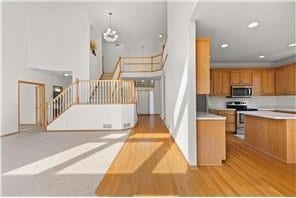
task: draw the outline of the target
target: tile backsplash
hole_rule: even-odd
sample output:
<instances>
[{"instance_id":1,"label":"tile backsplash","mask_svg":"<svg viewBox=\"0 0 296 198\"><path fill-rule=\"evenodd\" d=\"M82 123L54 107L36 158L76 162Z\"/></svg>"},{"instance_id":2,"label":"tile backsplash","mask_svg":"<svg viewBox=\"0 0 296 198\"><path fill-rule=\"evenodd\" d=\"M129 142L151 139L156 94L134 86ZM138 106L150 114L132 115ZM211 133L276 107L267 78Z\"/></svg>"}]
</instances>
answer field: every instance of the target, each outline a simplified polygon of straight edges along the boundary
<instances>
[{"instance_id":1,"label":"tile backsplash","mask_svg":"<svg viewBox=\"0 0 296 198\"><path fill-rule=\"evenodd\" d=\"M280 107L288 107L295 108L296 110L296 96L254 96L250 98L229 98L218 96L210 96L208 99L208 107L211 108L226 108L226 101L246 101L248 105L248 107Z\"/></svg>"}]
</instances>

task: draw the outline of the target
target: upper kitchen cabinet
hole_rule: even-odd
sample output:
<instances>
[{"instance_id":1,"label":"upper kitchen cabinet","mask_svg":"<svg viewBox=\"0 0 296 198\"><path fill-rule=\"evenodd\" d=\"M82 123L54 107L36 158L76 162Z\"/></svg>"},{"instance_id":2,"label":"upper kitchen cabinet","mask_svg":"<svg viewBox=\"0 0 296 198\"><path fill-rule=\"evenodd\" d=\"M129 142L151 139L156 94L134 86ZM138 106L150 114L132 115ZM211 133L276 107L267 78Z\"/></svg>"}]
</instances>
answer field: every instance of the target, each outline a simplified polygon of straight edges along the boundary
<instances>
[{"instance_id":1,"label":"upper kitchen cabinet","mask_svg":"<svg viewBox=\"0 0 296 198\"><path fill-rule=\"evenodd\" d=\"M262 69L254 69L253 72L253 95L257 96L260 95L261 95L262 91Z\"/></svg>"},{"instance_id":2,"label":"upper kitchen cabinet","mask_svg":"<svg viewBox=\"0 0 296 198\"><path fill-rule=\"evenodd\" d=\"M276 92L277 95L296 95L296 64L291 64L291 65L280 67L275 69Z\"/></svg>"},{"instance_id":3,"label":"upper kitchen cabinet","mask_svg":"<svg viewBox=\"0 0 296 198\"><path fill-rule=\"evenodd\" d=\"M230 87L231 89L230 82L230 69L226 69L222 68L224 69L212 69L211 72L211 95L224 96L230 96Z\"/></svg>"},{"instance_id":4,"label":"upper kitchen cabinet","mask_svg":"<svg viewBox=\"0 0 296 198\"><path fill-rule=\"evenodd\" d=\"M262 72L261 89L261 95L275 95L275 80L274 69L263 69Z\"/></svg>"},{"instance_id":5,"label":"upper kitchen cabinet","mask_svg":"<svg viewBox=\"0 0 296 198\"><path fill-rule=\"evenodd\" d=\"M251 69L231 69L231 85L251 85L253 84L253 80L252 71Z\"/></svg>"},{"instance_id":6,"label":"upper kitchen cabinet","mask_svg":"<svg viewBox=\"0 0 296 198\"><path fill-rule=\"evenodd\" d=\"M210 94L210 39L208 38L200 38L196 39L196 94Z\"/></svg>"}]
</instances>

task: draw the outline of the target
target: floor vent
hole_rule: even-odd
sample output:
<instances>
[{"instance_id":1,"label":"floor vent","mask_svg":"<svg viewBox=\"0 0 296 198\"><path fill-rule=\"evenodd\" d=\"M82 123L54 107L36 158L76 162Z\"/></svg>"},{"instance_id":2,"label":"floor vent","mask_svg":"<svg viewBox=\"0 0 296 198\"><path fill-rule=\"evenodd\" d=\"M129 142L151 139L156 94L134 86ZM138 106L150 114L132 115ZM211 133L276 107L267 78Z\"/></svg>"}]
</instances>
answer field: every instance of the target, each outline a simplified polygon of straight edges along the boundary
<instances>
[{"instance_id":1,"label":"floor vent","mask_svg":"<svg viewBox=\"0 0 296 198\"><path fill-rule=\"evenodd\" d=\"M126 123L124 123L123 126L125 128L127 128L131 126L130 122Z\"/></svg>"},{"instance_id":2,"label":"floor vent","mask_svg":"<svg viewBox=\"0 0 296 198\"><path fill-rule=\"evenodd\" d=\"M103 124L103 128L106 129L111 129L112 128L112 124Z\"/></svg>"}]
</instances>

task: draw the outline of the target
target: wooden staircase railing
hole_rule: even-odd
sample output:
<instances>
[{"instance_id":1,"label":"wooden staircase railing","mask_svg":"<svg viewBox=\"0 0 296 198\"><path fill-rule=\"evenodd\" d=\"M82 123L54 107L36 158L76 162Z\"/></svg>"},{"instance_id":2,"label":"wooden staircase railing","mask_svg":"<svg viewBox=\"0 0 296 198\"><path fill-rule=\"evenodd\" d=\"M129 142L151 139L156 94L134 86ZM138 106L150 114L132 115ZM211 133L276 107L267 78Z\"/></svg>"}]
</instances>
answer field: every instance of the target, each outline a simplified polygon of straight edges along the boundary
<instances>
[{"instance_id":1,"label":"wooden staircase railing","mask_svg":"<svg viewBox=\"0 0 296 198\"><path fill-rule=\"evenodd\" d=\"M121 72L125 73L132 72L150 72L161 71L163 68L163 53L160 54L148 57L121 57Z\"/></svg>"},{"instance_id":2,"label":"wooden staircase railing","mask_svg":"<svg viewBox=\"0 0 296 198\"><path fill-rule=\"evenodd\" d=\"M134 81L120 80L77 80L67 88L60 94L46 105L47 125L51 123L61 115L74 104L82 104L80 105L89 104L136 104L136 97L135 83Z\"/></svg>"}]
</instances>

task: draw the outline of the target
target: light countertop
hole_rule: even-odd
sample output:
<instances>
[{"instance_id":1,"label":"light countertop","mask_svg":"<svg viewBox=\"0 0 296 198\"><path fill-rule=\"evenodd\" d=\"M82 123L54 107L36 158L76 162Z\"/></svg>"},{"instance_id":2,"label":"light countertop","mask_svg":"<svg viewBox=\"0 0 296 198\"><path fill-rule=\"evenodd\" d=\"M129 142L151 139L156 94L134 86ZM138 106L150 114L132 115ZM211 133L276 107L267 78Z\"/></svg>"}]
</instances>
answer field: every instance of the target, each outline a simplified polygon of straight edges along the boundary
<instances>
[{"instance_id":1,"label":"light countertop","mask_svg":"<svg viewBox=\"0 0 296 198\"><path fill-rule=\"evenodd\" d=\"M196 120L225 120L227 119L223 116L221 116L217 115L204 112L198 111L196 115Z\"/></svg>"},{"instance_id":2,"label":"light countertop","mask_svg":"<svg viewBox=\"0 0 296 198\"><path fill-rule=\"evenodd\" d=\"M296 107L286 107L270 106L265 106L257 107L251 106L247 108L255 108L259 110L260 111L283 111L287 112L296 113ZM216 110L231 111L235 111L235 109L227 108L208 108L211 109Z\"/></svg>"},{"instance_id":3,"label":"light countertop","mask_svg":"<svg viewBox=\"0 0 296 198\"><path fill-rule=\"evenodd\" d=\"M242 111L241 113L245 115L255 116L260 117L274 119L295 119L296 121L296 116L295 114L285 113L276 112L268 111Z\"/></svg>"},{"instance_id":4,"label":"light countertop","mask_svg":"<svg viewBox=\"0 0 296 198\"><path fill-rule=\"evenodd\" d=\"M294 113L296 113L296 107L280 107L274 106L270 106L268 107L255 107L253 108L258 108L259 112L260 110L263 111L284 111Z\"/></svg>"},{"instance_id":5,"label":"light countertop","mask_svg":"<svg viewBox=\"0 0 296 198\"><path fill-rule=\"evenodd\" d=\"M237 109L227 108L210 108L208 109L217 110L230 111L234 111Z\"/></svg>"}]
</instances>

